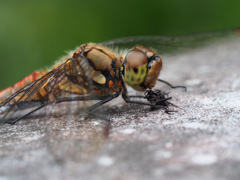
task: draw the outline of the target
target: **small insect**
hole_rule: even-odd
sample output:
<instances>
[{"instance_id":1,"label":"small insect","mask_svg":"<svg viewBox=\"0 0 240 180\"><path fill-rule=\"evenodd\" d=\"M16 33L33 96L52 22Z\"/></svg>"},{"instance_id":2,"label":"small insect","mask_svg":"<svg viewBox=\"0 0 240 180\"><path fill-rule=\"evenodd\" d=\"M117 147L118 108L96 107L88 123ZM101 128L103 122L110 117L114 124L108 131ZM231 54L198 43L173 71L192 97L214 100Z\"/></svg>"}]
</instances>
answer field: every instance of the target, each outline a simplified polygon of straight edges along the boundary
<instances>
[{"instance_id":1,"label":"small insect","mask_svg":"<svg viewBox=\"0 0 240 180\"><path fill-rule=\"evenodd\" d=\"M85 113L98 117L100 117L92 112L93 110L117 97L121 94L126 103L133 103L152 107L152 109L164 108L168 112L168 105L171 104L168 100L167 94L159 90L152 90L158 80L173 88L180 87L186 88L183 86L173 86L169 83L158 78L162 67L162 60L158 53L154 49L139 45L129 48L132 43L146 42L150 45L158 42L159 46L166 48L171 43L173 46L181 44L183 42L190 42L189 47L193 45L193 40L198 43L199 37L205 39L212 36L212 33L204 35L174 38L160 37L152 37L122 38L97 44L93 43L84 44L75 51L59 61L53 66L51 70L41 71L36 71L12 86L0 91L0 122L9 123L13 124L25 117L49 105L65 102L98 100L98 102L85 109ZM128 96L126 85L130 86L137 91L145 92L144 96L134 96L141 101L135 101L132 96ZM116 52L109 47L115 45L122 45L127 45L127 50ZM12 115L17 112L31 108L31 110L23 115L12 119ZM147 99L147 102L140 100ZM170 53L173 48L169 48Z\"/></svg>"},{"instance_id":2,"label":"small insect","mask_svg":"<svg viewBox=\"0 0 240 180\"><path fill-rule=\"evenodd\" d=\"M159 109L160 108L165 109L166 114L167 113L172 112L176 112L172 110L167 109L169 108L167 107L170 105L176 106L174 107L180 108L167 100L173 99L171 98L173 97L168 97L169 93L167 93L163 91L159 90L155 90L149 89L147 90L146 90L144 94L145 96L143 98L147 99L150 103L154 105L155 106L151 106L151 110ZM185 90L187 89L183 86L179 86L177 87L181 87L185 89Z\"/></svg>"}]
</instances>

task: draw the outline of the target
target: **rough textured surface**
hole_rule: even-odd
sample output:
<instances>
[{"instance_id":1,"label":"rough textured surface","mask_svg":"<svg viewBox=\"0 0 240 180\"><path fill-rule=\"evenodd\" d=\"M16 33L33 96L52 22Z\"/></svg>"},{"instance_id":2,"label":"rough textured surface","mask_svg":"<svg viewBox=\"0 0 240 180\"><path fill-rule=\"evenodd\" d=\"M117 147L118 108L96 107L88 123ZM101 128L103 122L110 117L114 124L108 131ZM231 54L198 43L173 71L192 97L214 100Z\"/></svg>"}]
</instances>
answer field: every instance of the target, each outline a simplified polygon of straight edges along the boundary
<instances>
[{"instance_id":1,"label":"rough textured surface","mask_svg":"<svg viewBox=\"0 0 240 180\"><path fill-rule=\"evenodd\" d=\"M206 47L175 56L163 57L164 63L164 68L161 74L161 78L178 85L185 84L188 88L187 93L181 89L171 90L159 83L157 87L171 92L172 102L182 108L170 115L161 110L151 111L146 107L125 104L119 105L115 102L116 106L108 107L107 111L112 121L110 126L104 121L97 119L80 120L79 116L69 115L53 118L39 117L26 119L14 125L0 125L0 179L90 179L94 180L109 179L123 179L127 180L144 179L176 179L181 180L190 179L194 180L203 179L240 179L239 169L240 165L240 90L240 43L239 39L212 46Z\"/></svg>"}]
</instances>

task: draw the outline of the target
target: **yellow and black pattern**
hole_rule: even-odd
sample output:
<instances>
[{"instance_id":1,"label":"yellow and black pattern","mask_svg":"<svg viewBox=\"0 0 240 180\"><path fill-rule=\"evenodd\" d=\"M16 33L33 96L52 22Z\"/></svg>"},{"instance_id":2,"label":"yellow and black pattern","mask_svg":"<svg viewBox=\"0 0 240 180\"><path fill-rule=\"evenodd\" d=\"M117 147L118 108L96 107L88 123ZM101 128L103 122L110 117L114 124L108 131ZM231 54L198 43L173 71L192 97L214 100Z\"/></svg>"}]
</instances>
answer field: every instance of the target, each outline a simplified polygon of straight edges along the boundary
<instances>
[{"instance_id":1,"label":"yellow and black pattern","mask_svg":"<svg viewBox=\"0 0 240 180\"><path fill-rule=\"evenodd\" d=\"M136 68L132 68L128 65L125 66L125 73L123 74L126 74L124 79L126 83L130 86L134 86L139 85L143 82L146 76L147 70L147 64L143 64L145 65L142 65Z\"/></svg>"}]
</instances>

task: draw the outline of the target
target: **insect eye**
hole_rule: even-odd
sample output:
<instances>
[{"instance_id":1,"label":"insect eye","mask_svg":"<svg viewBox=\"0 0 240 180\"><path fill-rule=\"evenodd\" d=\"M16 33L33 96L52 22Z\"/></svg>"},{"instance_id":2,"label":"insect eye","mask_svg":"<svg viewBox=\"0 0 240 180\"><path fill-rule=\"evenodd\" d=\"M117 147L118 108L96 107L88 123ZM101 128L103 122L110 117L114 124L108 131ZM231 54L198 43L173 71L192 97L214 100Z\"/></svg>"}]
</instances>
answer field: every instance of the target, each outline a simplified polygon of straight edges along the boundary
<instances>
[{"instance_id":1,"label":"insect eye","mask_svg":"<svg viewBox=\"0 0 240 180\"><path fill-rule=\"evenodd\" d=\"M141 51L137 50L133 50L129 51L125 58L126 65L127 63L131 68L135 69L142 65L147 64L148 60L148 59L145 53Z\"/></svg>"}]
</instances>

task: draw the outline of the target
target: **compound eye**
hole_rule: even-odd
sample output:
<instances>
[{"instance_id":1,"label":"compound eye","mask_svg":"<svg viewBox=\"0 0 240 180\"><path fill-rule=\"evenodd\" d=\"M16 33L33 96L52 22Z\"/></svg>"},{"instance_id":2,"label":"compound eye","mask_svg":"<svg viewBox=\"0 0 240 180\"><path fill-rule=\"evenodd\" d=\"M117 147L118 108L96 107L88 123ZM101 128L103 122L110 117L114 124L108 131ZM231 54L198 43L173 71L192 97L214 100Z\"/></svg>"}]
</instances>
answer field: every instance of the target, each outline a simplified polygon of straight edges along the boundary
<instances>
[{"instance_id":1,"label":"compound eye","mask_svg":"<svg viewBox=\"0 0 240 180\"><path fill-rule=\"evenodd\" d=\"M129 51L125 59L125 68L124 72L125 82L129 85L133 87L134 86L140 85L144 80L146 76L147 72L147 69L148 59L145 53L141 51L137 50L131 50L133 51Z\"/></svg>"},{"instance_id":2,"label":"compound eye","mask_svg":"<svg viewBox=\"0 0 240 180\"><path fill-rule=\"evenodd\" d=\"M134 68L138 68L138 67L148 63L148 59L146 54L144 52L137 50L132 50L131 52L130 50L126 56L125 61L127 65L128 63L129 67L130 67L134 69Z\"/></svg>"}]
</instances>

